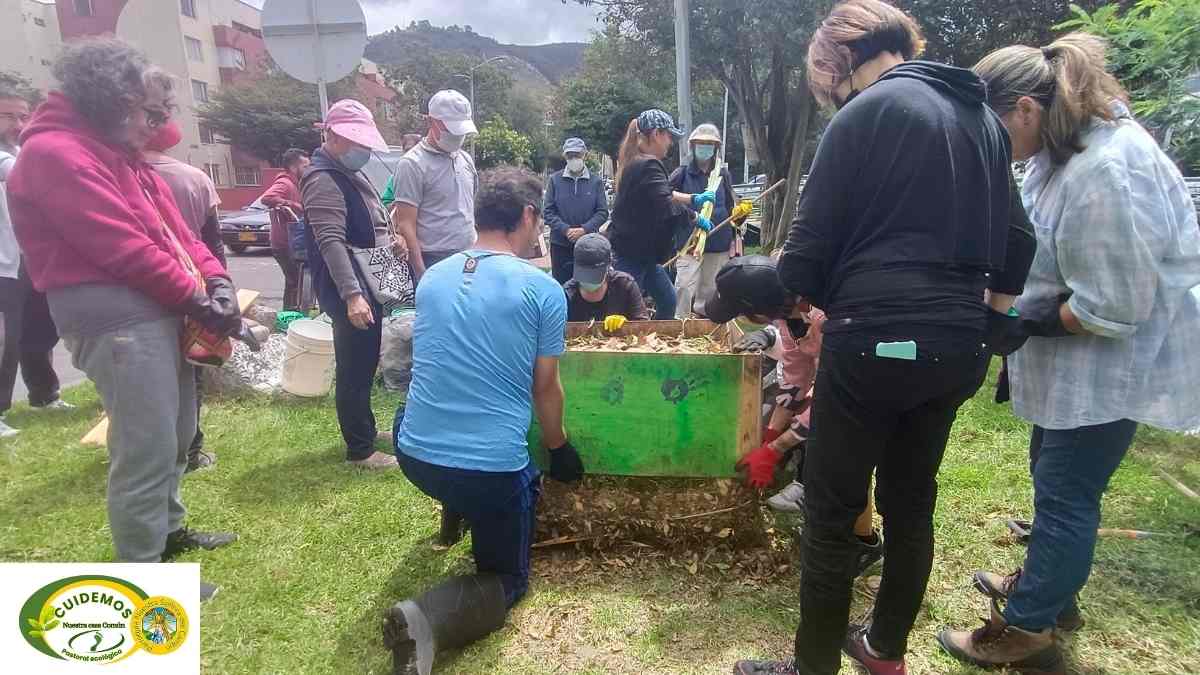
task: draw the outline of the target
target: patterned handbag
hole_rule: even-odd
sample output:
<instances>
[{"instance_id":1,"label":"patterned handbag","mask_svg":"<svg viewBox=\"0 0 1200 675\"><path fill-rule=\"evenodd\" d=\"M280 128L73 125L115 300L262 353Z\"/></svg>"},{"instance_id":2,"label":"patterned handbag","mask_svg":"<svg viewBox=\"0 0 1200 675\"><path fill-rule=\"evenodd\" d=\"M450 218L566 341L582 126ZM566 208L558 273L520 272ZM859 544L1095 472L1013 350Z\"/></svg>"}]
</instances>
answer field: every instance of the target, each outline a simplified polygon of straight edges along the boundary
<instances>
[{"instance_id":1,"label":"patterned handbag","mask_svg":"<svg viewBox=\"0 0 1200 675\"><path fill-rule=\"evenodd\" d=\"M394 310L406 307L413 307L415 300L415 286L407 259L407 255L397 256L394 247L397 236L389 222L389 230L393 241L392 245L369 248L359 248L347 244L351 259L357 270L361 282L365 284L372 299L383 308L383 316L390 316Z\"/></svg>"}]
</instances>

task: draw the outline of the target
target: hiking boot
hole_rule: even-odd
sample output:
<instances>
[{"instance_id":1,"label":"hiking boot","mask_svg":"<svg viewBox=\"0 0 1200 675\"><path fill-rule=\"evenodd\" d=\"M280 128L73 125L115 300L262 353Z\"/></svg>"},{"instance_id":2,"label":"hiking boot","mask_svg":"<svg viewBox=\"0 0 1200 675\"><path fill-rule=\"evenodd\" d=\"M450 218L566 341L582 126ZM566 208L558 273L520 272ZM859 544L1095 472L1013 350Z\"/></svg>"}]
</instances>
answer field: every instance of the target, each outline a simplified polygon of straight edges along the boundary
<instances>
[{"instance_id":1,"label":"hiking boot","mask_svg":"<svg viewBox=\"0 0 1200 675\"><path fill-rule=\"evenodd\" d=\"M858 545L858 551L856 555L856 576L861 576L884 557L884 547L883 538L880 531L876 530L871 533L874 539L874 543L870 543L866 541L861 537L856 537Z\"/></svg>"},{"instance_id":2,"label":"hiking boot","mask_svg":"<svg viewBox=\"0 0 1200 675\"><path fill-rule=\"evenodd\" d=\"M201 449L197 449L189 452L187 466L184 474L210 467L216 463L216 458L215 454Z\"/></svg>"},{"instance_id":3,"label":"hiking boot","mask_svg":"<svg viewBox=\"0 0 1200 675\"><path fill-rule=\"evenodd\" d=\"M0 420L0 438L6 438L15 436L19 434L20 430L7 425L3 420Z\"/></svg>"},{"instance_id":4,"label":"hiking boot","mask_svg":"<svg viewBox=\"0 0 1200 675\"><path fill-rule=\"evenodd\" d=\"M1024 630L1007 624L1000 611L997 600L991 599L991 617L984 620L984 626L973 631L954 631L946 628L938 634L937 639L942 648L950 655L961 661L985 668L1009 667L1022 675L1065 675L1066 671L1062 654L1053 636L1053 630L1049 628L1036 632Z\"/></svg>"},{"instance_id":5,"label":"hiking boot","mask_svg":"<svg viewBox=\"0 0 1200 675\"><path fill-rule=\"evenodd\" d=\"M868 646L866 638L868 630L867 626L851 624L842 647L842 651L871 675L907 675L905 662L902 656L898 659L890 659L875 655Z\"/></svg>"},{"instance_id":6,"label":"hiking boot","mask_svg":"<svg viewBox=\"0 0 1200 675\"><path fill-rule=\"evenodd\" d=\"M442 507L440 529L434 548L438 550L444 550L453 546L463 538L465 530L463 516L444 507Z\"/></svg>"},{"instance_id":7,"label":"hiking boot","mask_svg":"<svg viewBox=\"0 0 1200 675\"><path fill-rule=\"evenodd\" d=\"M368 457L360 460L347 460L348 464L362 468L376 470L398 468L397 458L393 455L376 451Z\"/></svg>"},{"instance_id":8,"label":"hiking boot","mask_svg":"<svg viewBox=\"0 0 1200 675\"><path fill-rule=\"evenodd\" d=\"M50 411L61 411L72 410L77 407L59 398L47 404L38 406L36 405L31 405L31 410Z\"/></svg>"},{"instance_id":9,"label":"hiking boot","mask_svg":"<svg viewBox=\"0 0 1200 675\"><path fill-rule=\"evenodd\" d=\"M505 593L499 576L492 574L478 574L451 578L414 599L405 600L395 604L386 612L383 625L383 642L393 652L393 675L430 675L438 651L466 646L503 627L507 613Z\"/></svg>"},{"instance_id":10,"label":"hiking boot","mask_svg":"<svg viewBox=\"0 0 1200 675\"><path fill-rule=\"evenodd\" d=\"M768 507L777 512L790 513L801 513L804 509L804 497L805 493L803 484L797 481L793 481L786 486L782 490L766 500Z\"/></svg>"},{"instance_id":11,"label":"hiking boot","mask_svg":"<svg viewBox=\"0 0 1200 675\"><path fill-rule=\"evenodd\" d=\"M769 661L743 660L736 663L733 670L734 675L797 675L794 660L790 659L784 661Z\"/></svg>"},{"instance_id":12,"label":"hiking boot","mask_svg":"<svg viewBox=\"0 0 1200 675\"><path fill-rule=\"evenodd\" d=\"M214 597L219 592L219 586L202 581L200 581L200 601L204 602Z\"/></svg>"},{"instance_id":13,"label":"hiking boot","mask_svg":"<svg viewBox=\"0 0 1200 675\"><path fill-rule=\"evenodd\" d=\"M213 550L232 543L238 539L238 535L231 533L213 533L193 531L185 527L168 534L165 547L162 556L163 562L187 551L197 549Z\"/></svg>"},{"instance_id":14,"label":"hiking boot","mask_svg":"<svg viewBox=\"0 0 1200 675\"><path fill-rule=\"evenodd\" d=\"M1007 600L1011 592L1015 589L1023 568L1019 568L1009 575L1001 575L987 571L977 571L973 578L973 585L981 593L997 600ZM1078 606L1077 598L1073 597L1060 613L1056 621L1056 629L1065 632L1071 632L1081 629L1085 623Z\"/></svg>"}]
</instances>

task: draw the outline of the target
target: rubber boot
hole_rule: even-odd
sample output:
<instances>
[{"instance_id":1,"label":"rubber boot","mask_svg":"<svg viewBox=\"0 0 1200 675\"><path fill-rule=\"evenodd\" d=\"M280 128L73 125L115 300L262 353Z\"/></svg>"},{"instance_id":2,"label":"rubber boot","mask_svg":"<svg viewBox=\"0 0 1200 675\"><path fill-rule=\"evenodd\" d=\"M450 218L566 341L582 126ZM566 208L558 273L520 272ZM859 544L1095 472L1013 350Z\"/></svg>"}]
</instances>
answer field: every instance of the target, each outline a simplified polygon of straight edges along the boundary
<instances>
[{"instance_id":1,"label":"rubber boot","mask_svg":"<svg viewBox=\"0 0 1200 675\"><path fill-rule=\"evenodd\" d=\"M450 510L443 506L441 514L440 528L438 536L436 541L435 548L440 550L450 548L460 541L464 535L464 521L461 515Z\"/></svg>"},{"instance_id":2,"label":"rubber boot","mask_svg":"<svg viewBox=\"0 0 1200 675\"><path fill-rule=\"evenodd\" d=\"M386 614L383 628L384 644L393 652L393 675L430 675L436 654L441 651L467 645L503 627L507 612L504 589L499 576L492 574L477 574L451 578L415 599L404 600L391 607Z\"/></svg>"}]
</instances>

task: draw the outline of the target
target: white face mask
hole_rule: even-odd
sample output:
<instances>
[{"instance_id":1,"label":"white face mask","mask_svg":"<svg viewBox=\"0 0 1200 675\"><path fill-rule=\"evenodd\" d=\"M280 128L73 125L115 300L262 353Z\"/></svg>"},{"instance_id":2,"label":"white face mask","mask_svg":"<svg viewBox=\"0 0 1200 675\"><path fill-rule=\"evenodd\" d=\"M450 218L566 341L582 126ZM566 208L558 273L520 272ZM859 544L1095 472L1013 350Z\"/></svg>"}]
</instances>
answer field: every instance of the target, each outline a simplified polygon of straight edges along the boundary
<instances>
[{"instance_id":1,"label":"white face mask","mask_svg":"<svg viewBox=\"0 0 1200 675\"><path fill-rule=\"evenodd\" d=\"M466 139L466 135L455 135L448 132L442 132L437 140L437 144L439 148L448 153L453 153L459 151L462 147Z\"/></svg>"},{"instance_id":2,"label":"white face mask","mask_svg":"<svg viewBox=\"0 0 1200 675\"><path fill-rule=\"evenodd\" d=\"M581 174L585 166L583 158L573 158L567 160L566 167L569 172L573 174Z\"/></svg>"}]
</instances>

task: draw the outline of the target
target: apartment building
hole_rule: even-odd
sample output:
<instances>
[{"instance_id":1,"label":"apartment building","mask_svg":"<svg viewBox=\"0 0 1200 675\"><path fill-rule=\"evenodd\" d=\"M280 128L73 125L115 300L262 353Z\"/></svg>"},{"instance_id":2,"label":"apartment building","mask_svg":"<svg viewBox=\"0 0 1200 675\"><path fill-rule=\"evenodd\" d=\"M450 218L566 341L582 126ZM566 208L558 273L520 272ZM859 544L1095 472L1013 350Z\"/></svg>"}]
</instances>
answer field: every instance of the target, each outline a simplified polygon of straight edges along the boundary
<instances>
[{"instance_id":1,"label":"apartment building","mask_svg":"<svg viewBox=\"0 0 1200 675\"><path fill-rule=\"evenodd\" d=\"M196 110L210 99L220 87L247 82L261 73L269 58L261 33L261 10L240 0L59 0L54 7L62 41L90 35L114 34L144 49L150 59L176 76L179 83L177 121L183 133L183 141L169 154L207 172L220 189L225 208L240 208L260 193L268 163L224 142L197 121ZM382 123L395 118L392 103L397 94L387 86L376 65L364 59L358 85L361 101L376 111ZM399 130L386 130L385 137L398 137ZM34 0L20 0L27 4L40 4Z\"/></svg>"},{"instance_id":2,"label":"apartment building","mask_svg":"<svg viewBox=\"0 0 1200 675\"><path fill-rule=\"evenodd\" d=\"M4 0L0 5L0 59L0 71L17 74L29 79L35 87L44 90L52 84L53 78L51 72L53 60L61 45L61 39L55 4L52 0Z\"/></svg>"}]
</instances>

